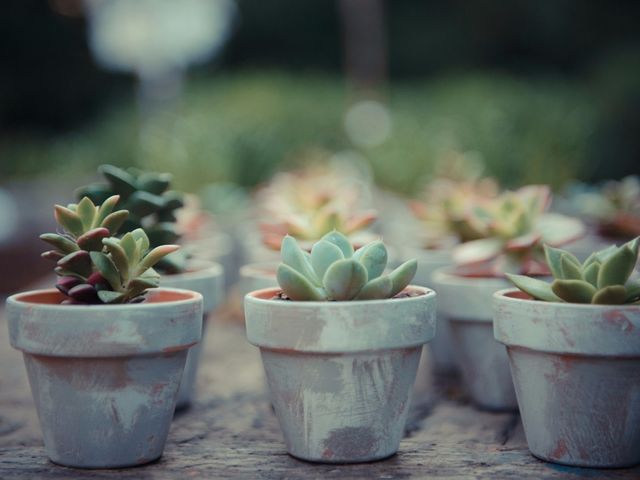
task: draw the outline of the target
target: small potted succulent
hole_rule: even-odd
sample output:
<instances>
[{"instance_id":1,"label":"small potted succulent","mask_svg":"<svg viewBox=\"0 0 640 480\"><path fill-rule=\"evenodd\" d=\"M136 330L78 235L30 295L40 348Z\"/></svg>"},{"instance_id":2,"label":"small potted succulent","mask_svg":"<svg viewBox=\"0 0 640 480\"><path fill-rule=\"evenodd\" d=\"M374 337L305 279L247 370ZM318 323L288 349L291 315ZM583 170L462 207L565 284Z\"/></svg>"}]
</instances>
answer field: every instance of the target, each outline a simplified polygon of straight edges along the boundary
<instances>
[{"instance_id":1,"label":"small potted succulent","mask_svg":"<svg viewBox=\"0 0 640 480\"><path fill-rule=\"evenodd\" d=\"M259 226L262 245L274 252L279 251L284 237L288 234L298 240L304 250L310 251L312 245L325 235L336 230L347 236L356 249L378 237L367 230L378 217L374 210L362 208L363 198L367 196L361 182L334 167L318 165L304 169L279 173L268 185L258 192L256 199L263 216L273 220L269 222L261 222ZM276 271L278 264L277 257L263 261L251 261L240 269L240 291L242 295L257 289L276 286Z\"/></svg>"},{"instance_id":2,"label":"small potted succulent","mask_svg":"<svg viewBox=\"0 0 640 480\"><path fill-rule=\"evenodd\" d=\"M337 232L331 232L314 245L309 253L301 249L296 240L289 236L284 238L281 249L282 261L277 272L279 287L250 292L245 299L247 339L260 348L272 402L282 430L288 452L293 456L309 461L333 463L350 463L372 461L388 457L397 451L404 429L412 389L423 345L434 337L435 329L435 293L423 287L408 286L416 270L416 261L408 261L387 275L383 275L387 261L387 251L381 241L372 242L355 251L347 237Z\"/></svg>"},{"instance_id":3,"label":"small potted succulent","mask_svg":"<svg viewBox=\"0 0 640 480\"><path fill-rule=\"evenodd\" d=\"M420 199L411 201L409 206L418 222L414 232L409 233L409 238L417 238L420 244L412 246L403 237L403 253L406 257L418 259L418 267L414 283L430 288L433 287L433 273L440 268L452 265L452 249L456 244L482 238L483 234L475 228L472 211L477 205L486 203L498 195L498 184L490 177L481 177L484 169L482 163L468 154L449 152L438 165L433 179L428 182ZM456 365L449 324L439 315L437 337L429 344L434 370L440 373L450 373L456 370Z\"/></svg>"},{"instance_id":4,"label":"small potted succulent","mask_svg":"<svg viewBox=\"0 0 640 480\"><path fill-rule=\"evenodd\" d=\"M584 226L579 221L556 214L545 213L550 204L551 194L547 186L528 186L515 191L507 191L486 204L477 206L474 210L472 223L483 238L460 244L453 250L453 259L457 266L438 270L434 275L434 286L439 295L439 310L449 321L452 331L456 356L467 388L474 403L483 408L491 410L511 410L518 408L505 349L493 337L491 298L494 292L510 285L504 273L522 273L543 276L548 274L544 260L542 242L557 246L569 242L582 235Z\"/></svg>"},{"instance_id":5,"label":"small potted succulent","mask_svg":"<svg viewBox=\"0 0 640 480\"><path fill-rule=\"evenodd\" d=\"M98 207L86 196L77 204L55 207L56 219L63 232L44 234L41 238L52 246L43 256L56 262L57 289L31 291L14 295L7 299L7 313L11 345L23 353L48 456L54 463L81 468L112 468L139 465L156 460L162 453L170 425L189 348L200 340L202 325L202 298L200 294L183 290L158 288L159 277L152 267L179 247L172 245L162 245L149 250L149 241L143 229L135 229L119 238L113 236L128 216L127 210L114 210L119 198L112 195Z\"/></svg>"},{"instance_id":6,"label":"small potted succulent","mask_svg":"<svg viewBox=\"0 0 640 480\"><path fill-rule=\"evenodd\" d=\"M111 195L120 195L121 206L129 211L130 215L118 230L120 234L142 228L149 238L152 247L160 243L181 241L182 234L176 220L184 203L185 194L170 189L172 177L169 173L144 172L134 169L125 170L111 165L102 165L98 170L106 178L106 183L95 183L78 189L76 196L86 196L96 203ZM222 301L224 296L223 268L217 263L194 257L184 253L187 249L181 250L162 259L156 266L156 270L161 274L160 285L167 287L196 291L203 296L204 312L203 329L207 326L209 317ZM189 406L193 400L198 366L203 343L201 342L190 350L176 408L181 409Z\"/></svg>"},{"instance_id":7,"label":"small potted succulent","mask_svg":"<svg viewBox=\"0 0 640 480\"><path fill-rule=\"evenodd\" d=\"M619 247L613 246L594 253L582 263L570 252L546 247L546 259L553 278L552 284L525 276L513 275L509 277L519 289L502 290L494 295L495 338L506 345L528 445L533 455L547 461L584 467L624 467L640 464L640 319L640 281L631 277L637 263L640 237Z\"/></svg>"}]
</instances>

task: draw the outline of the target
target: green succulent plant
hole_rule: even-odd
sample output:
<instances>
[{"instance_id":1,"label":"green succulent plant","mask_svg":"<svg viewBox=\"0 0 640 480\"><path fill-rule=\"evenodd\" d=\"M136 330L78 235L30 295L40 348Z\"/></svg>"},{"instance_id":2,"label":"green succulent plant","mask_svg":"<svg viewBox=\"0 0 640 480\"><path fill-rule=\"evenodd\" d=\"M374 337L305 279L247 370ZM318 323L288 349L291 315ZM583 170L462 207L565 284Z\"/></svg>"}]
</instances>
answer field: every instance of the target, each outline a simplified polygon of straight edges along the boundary
<instances>
[{"instance_id":1,"label":"green succulent plant","mask_svg":"<svg viewBox=\"0 0 640 480\"><path fill-rule=\"evenodd\" d=\"M88 197L96 204L100 204L113 195L120 195L120 207L128 211L129 215L120 228L118 233L123 234L139 228L143 228L152 247L175 243L179 240L180 234L177 229L176 219L176 210L184 207L184 195L180 192L170 190L172 175L168 173L146 172L131 168L126 170L110 165L102 165L98 169L108 183L95 183L79 188L76 192L77 199ZM165 273L177 273L183 271L186 266L186 255L181 252L164 259L158 266L159 270Z\"/></svg>"},{"instance_id":2,"label":"green succulent plant","mask_svg":"<svg viewBox=\"0 0 640 480\"><path fill-rule=\"evenodd\" d=\"M542 301L614 305L640 303L640 281L630 279L637 263L640 237L618 247L612 245L589 256L584 263L580 263L575 256L568 252L545 245L545 256L550 270L554 278L552 283L521 275L508 275L508 277L519 289L537 299Z\"/></svg>"},{"instance_id":3,"label":"green succulent plant","mask_svg":"<svg viewBox=\"0 0 640 480\"><path fill-rule=\"evenodd\" d=\"M313 246L310 253L302 250L295 239L288 235L283 239L281 249L282 262L277 268L277 280L284 293L290 299L300 301L317 301L326 300L337 301L378 299L391 298L403 290L414 277L417 267L417 260L409 260L387 275L383 275L387 263L388 253L382 241L374 241L355 251L347 238L336 230L327 234Z\"/></svg>"},{"instance_id":4,"label":"green succulent plant","mask_svg":"<svg viewBox=\"0 0 640 480\"><path fill-rule=\"evenodd\" d=\"M56 262L55 272L58 276L56 288L69 298L63 303L97 304L104 303L129 303L143 301L146 290L158 286L160 277L152 267L167 255L179 249L177 245L166 245L158 246L149 251L150 243L145 231L139 228L127 233L120 238L113 236L127 219L129 213L125 210L113 210L120 199L116 194L106 199L101 206L97 206L86 196L79 203L66 206L55 205L55 218L64 233L46 233L39 237L52 246L53 250L46 251L41 256Z\"/></svg>"}]
</instances>

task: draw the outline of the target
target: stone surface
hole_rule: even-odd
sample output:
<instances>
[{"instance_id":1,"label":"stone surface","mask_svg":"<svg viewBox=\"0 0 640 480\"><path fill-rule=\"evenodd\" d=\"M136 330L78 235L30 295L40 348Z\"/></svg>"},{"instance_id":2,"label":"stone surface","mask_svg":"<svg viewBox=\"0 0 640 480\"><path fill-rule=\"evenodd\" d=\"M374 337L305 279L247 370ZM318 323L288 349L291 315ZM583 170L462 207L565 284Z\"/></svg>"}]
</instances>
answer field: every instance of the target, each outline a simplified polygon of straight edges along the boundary
<instances>
[{"instance_id":1,"label":"stone surface","mask_svg":"<svg viewBox=\"0 0 640 480\"><path fill-rule=\"evenodd\" d=\"M379 479L423 478L500 479L635 479L640 478L640 468L621 470L595 470L566 467L545 463L534 458L528 452L519 418L516 414L480 412L469 405L455 380L438 378L434 384L425 377L418 380L405 437L401 443L399 453L385 461L359 465L342 466L305 463L287 455L277 421L267 400L263 373L258 350L245 342L243 325L226 312L220 312L207 330L207 339L198 381L198 395L192 408L176 416L163 457L156 463L143 467L121 470L75 470L53 465L46 457L21 355L9 347L6 321L0 309L0 479L157 479L254 478L258 479L311 478L333 479L354 478Z\"/></svg>"}]
</instances>

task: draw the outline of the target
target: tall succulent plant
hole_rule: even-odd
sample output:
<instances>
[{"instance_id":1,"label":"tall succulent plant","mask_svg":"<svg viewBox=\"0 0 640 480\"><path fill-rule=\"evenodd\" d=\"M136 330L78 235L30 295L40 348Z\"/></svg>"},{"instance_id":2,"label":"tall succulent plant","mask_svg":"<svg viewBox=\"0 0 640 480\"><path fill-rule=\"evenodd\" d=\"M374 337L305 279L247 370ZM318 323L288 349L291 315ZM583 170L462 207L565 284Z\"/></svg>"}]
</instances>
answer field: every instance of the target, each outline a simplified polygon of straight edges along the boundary
<instances>
[{"instance_id":1,"label":"tall succulent plant","mask_svg":"<svg viewBox=\"0 0 640 480\"><path fill-rule=\"evenodd\" d=\"M544 243L557 247L579 238L585 233L584 225L579 220L557 214L547 212L551 202L551 193L549 187L542 185L530 185L515 191L508 191L487 203L476 206L470 214L469 223L482 238L464 243L456 247L453 252L454 261L459 265L465 265L491 271L495 275L501 275L505 272L514 273L542 274L547 272L543 249Z\"/></svg>"},{"instance_id":2,"label":"tall succulent plant","mask_svg":"<svg viewBox=\"0 0 640 480\"><path fill-rule=\"evenodd\" d=\"M536 299L544 301L558 302L602 304L621 304L640 303L640 281L630 279L638 260L640 237L619 247L612 245L605 249L594 253L582 264L569 252L545 246L545 256L554 281L550 283L523 275L508 275L509 279L519 288Z\"/></svg>"},{"instance_id":3,"label":"tall succulent plant","mask_svg":"<svg viewBox=\"0 0 640 480\"><path fill-rule=\"evenodd\" d=\"M76 191L77 198L89 197L96 205L104 202L109 196L116 195L120 196L120 207L128 211L129 215L120 228L118 233L122 234L143 228L152 247L175 243L181 238L177 226L176 210L184 207L184 195L180 192L170 190L172 175L168 173L146 172L131 168L126 170L110 165L101 165L98 170L106 179L106 183L94 183L81 188ZM165 273L176 273L185 269L186 257L182 254L176 254L164 259L157 267Z\"/></svg>"},{"instance_id":4,"label":"tall succulent plant","mask_svg":"<svg viewBox=\"0 0 640 480\"><path fill-rule=\"evenodd\" d=\"M337 301L379 299L390 298L402 291L411 281L417 269L417 262L413 260L407 261L388 275L383 275L387 262L387 249L381 241L372 242L355 251L347 238L336 230L326 235L312 247L311 253L302 250L295 239L287 235L283 240L281 249L282 261L277 270L277 280L284 293L292 300L305 301L314 301L328 300Z\"/></svg>"},{"instance_id":5,"label":"tall succulent plant","mask_svg":"<svg viewBox=\"0 0 640 480\"><path fill-rule=\"evenodd\" d=\"M143 229L136 229L119 238L113 236L127 219L129 213L125 210L114 210L120 198L116 195L106 198L101 206L97 206L86 196L79 203L66 206L55 205L55 219L64 232L43 234L39 237L54 248L43 253L43 257L56 262L55 272L58 276L56 288L69 298L64 303L98 304L103 303L125 303L141 301L146 290L158 286L160 276L151 268L164 257L178 249L177 245L167 245L157 246L149 252L149 240Z\"/></svg>"}]
</instances>

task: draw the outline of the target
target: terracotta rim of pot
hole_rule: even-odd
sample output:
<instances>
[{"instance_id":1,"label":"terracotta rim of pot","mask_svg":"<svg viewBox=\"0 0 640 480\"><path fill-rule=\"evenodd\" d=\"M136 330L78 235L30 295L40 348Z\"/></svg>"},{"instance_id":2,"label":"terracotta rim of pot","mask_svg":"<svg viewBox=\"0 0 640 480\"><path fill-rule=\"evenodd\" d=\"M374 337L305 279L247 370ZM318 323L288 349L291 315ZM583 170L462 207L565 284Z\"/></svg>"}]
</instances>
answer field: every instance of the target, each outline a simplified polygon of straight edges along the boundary
<instances>
[{"instance_id":1,"label":"terracotta rim of pot","mask_svg":"<svg viewBox=\"0 0 640 480\"><path fill-rule=\"evenodd\" d=\"M467 277L456 273L456 267L450 267L437 268L432 277L432 283L439 295L439 311L451 320L458 321L480 322L489 323L493 321L492 308L492 294L511 285L507 278L491 277Z\"/></svg>"},{"instance_id":2,"label":"terracotta rim of pot","mask_svg":"<svg viewBox=\"0 0 640 480\"><path fill-rule=\"evenodd\" d=\"M194 291L200 293L203 297L203 311L207 313L213 310L222 302L224 294L224 268L219 264L212 261L197 258L190 260L188 265L189 269L181 273L162 275L160 281L160 286L162 287L182 289Z\"/></svg>"},{"instance_id":3,"label":"terracotta rim of pot","mask_svg":"<svg viewBox=\"0 0 640 480\"><path fill-rule=\"evenodd\" d=\"M493 296L495 320L494 325L495 338L509 347L519 347L549 353L615 357L640 357L640 305L599 305L536 301L515 287L498 291Z\"/></svg>"},{"instance_id":4,"label":"terracotta rim of pot","mask_svg":"<svg viewBox=\"0 0 640 480\"><path fill-rule=\"evenodd\" d=\"M8 322L11 345L15 348L31 354L61 357L83 357L88 358L139 355L164 353L168 354L189 348L201 339L202 295L194 291L168 288L149 289L146 301L142 303L107 305L63 305L59 303L65 298L57 289L34 290L13 295L6 300Z\"/></svg>"},{"instance_id":5,"label":"terracotta rim of pot","mask_svg":"<svg viewBox=\"0 0 640 480\"><path fill-rule=\"evenodd\" d=\"M435 315L436 293L424 287L411 285L405 289L419 294L415 296L388 299L332 302L328 301L290 301L273 299L281 290L278 286L251 292L245 296L245 312L247 335L249 342L262 348L311 353L341 353L371 351L411 347L425 344L435 336Z\"/></svg>"}]
</instances>

